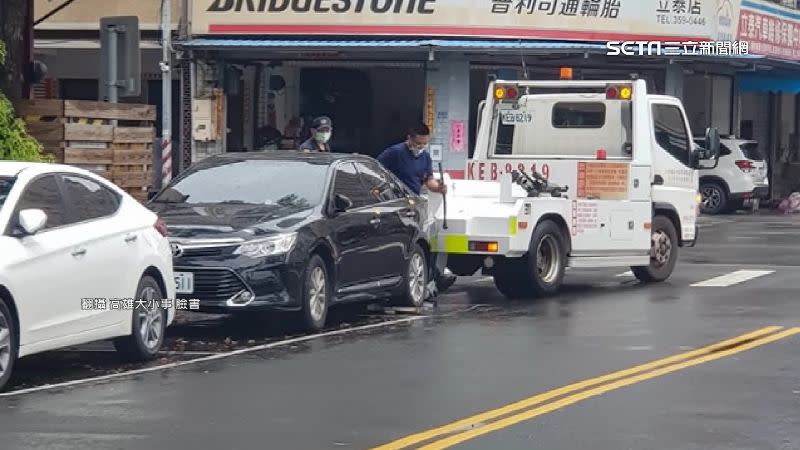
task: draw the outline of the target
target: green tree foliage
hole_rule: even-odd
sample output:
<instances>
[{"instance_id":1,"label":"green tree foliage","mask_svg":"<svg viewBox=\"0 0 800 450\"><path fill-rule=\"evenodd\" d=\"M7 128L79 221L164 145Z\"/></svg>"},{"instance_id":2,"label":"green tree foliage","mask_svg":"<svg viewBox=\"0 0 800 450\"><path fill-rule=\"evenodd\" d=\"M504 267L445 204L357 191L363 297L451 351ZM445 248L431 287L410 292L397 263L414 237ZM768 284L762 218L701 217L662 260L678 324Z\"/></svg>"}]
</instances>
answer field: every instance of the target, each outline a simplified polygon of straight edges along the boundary
<instances>
[{"instance_id":1,"label":"green tree foliage","mask_svg":"<svg viewBox=\"0 0 800 450\"><path fill-rule=\"evenodd\" d=\"M4 94L0 91L0 160L39 161L46 160L42 155L42 147L35 139L28 134L25 128L25 124L22 120L15 117L13 105ZM6 48L4 43L0 40L0 65L5 64L6 52Z\"/></svg>"}]
</instances>

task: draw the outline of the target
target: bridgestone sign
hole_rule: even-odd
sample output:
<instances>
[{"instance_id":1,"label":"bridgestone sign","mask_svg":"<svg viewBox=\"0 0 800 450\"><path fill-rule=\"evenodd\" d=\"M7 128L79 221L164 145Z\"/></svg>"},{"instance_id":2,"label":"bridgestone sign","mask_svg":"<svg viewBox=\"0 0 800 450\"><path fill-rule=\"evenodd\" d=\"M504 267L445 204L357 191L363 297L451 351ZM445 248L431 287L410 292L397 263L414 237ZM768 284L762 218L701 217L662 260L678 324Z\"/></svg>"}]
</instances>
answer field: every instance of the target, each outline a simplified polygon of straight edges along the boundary
<instances>
[{"instance_id":1,"label":"bridgestone sign","mask_svg":"<svg viewBox=\"0 0 800 450\"><path fill-rule=\"evenodd\" d=\"M378 14L389 13L407 13L434 14L432 6L437 0L291 0L264 0L252 1L230 0L215 0L208 9L209 12L228 12L232 11L239 12L283 12L287 11L299 13L313 12L318 13L325 13L329 12L340 13L354 12L358 13L365 12L370 12Z\"/></svg>"},{"instance_id":2,"label":"bridgestone sign","mask_svg":"<svg viewBox=\"0 0 800 450\"><path fill-rule=\"evenodd\" d=\"M418 36L455 36L585 40L596 41L623 40L714 40L719 30L716 2L732 0L689 0L685 2L630 0L195 0L191 2L192 34L199 35L353 35Z\"/></svg>"}]
</instances>

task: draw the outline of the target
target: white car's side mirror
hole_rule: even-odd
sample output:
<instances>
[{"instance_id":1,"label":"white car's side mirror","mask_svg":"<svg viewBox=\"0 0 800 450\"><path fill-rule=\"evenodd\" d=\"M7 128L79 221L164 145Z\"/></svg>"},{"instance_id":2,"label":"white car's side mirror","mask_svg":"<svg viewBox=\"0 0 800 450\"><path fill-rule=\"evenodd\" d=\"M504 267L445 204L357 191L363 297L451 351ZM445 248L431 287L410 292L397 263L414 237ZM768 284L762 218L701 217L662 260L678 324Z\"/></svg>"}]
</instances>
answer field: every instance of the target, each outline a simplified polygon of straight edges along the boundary
<instances>
[{"instance_id":1,"label":"white car's side mirror","mask_svg":"<svg viewBox=\"0 0 800 450\"><path fill-rule=\"evenodd\" d=\"M47 215L42 209L26 209L19 212L19 224L23 231L28 235L33 235L43 229L47 221Z\"/></svg>"}]
</instances>

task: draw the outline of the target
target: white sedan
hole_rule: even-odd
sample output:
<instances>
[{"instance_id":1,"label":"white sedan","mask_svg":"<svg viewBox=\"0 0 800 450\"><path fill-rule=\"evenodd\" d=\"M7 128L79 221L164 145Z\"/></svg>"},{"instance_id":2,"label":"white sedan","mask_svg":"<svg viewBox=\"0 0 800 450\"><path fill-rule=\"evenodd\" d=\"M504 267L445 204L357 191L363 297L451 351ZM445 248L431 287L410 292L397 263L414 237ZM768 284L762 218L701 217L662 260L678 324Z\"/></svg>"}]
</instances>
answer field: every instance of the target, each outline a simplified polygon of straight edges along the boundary
<instances>
[{"instance_id":1,"label":"white sedan","mask_svg":"<svg viewBox=\"0 0 800 450\"><path fill-rule=\"evenodd\" d=\"M70 166L38 163L0 162L0 391L8 380L17 358L78 344L113 338L116 349L128 360L154 359L162 346L166 327L174 320L174 308L165 307L175 296L172 256L164 222L117 186L90 172Z\"/></svg>"}]
</instances>

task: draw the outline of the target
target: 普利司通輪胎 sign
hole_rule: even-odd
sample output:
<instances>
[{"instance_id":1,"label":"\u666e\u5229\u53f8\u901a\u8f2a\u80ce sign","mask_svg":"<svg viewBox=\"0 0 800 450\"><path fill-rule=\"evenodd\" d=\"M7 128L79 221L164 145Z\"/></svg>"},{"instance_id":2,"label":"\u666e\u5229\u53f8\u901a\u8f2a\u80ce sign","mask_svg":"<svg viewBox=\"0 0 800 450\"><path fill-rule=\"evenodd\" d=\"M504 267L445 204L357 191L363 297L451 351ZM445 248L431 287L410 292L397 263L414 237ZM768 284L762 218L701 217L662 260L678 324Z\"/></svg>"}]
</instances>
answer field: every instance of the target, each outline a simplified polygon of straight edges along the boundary
<instances>
[{"instance_id":1,"label":"\u666e\u5229\u53f8\u901a\u8f2a\u80ce sign","mask_svg":"<svg viewBox=\"0 0 800 450\"><path fill-rule=\"evenodd\" d=\"M265 34L391 35L496 37L593 41L649 37L711 39L716 37L717 0L687 0L678 2L670 0L371 0L196 0L192 2L192 33L198 35Z\"/></svg>"}]
</instances>

